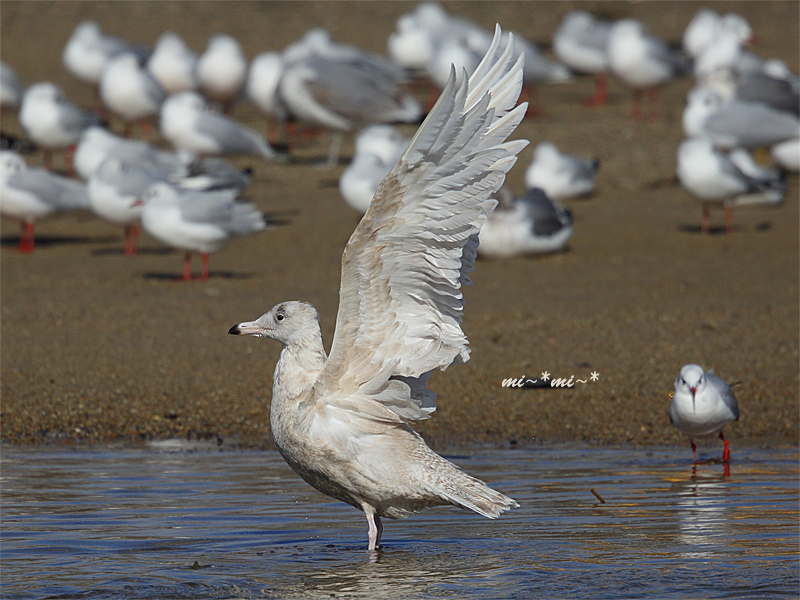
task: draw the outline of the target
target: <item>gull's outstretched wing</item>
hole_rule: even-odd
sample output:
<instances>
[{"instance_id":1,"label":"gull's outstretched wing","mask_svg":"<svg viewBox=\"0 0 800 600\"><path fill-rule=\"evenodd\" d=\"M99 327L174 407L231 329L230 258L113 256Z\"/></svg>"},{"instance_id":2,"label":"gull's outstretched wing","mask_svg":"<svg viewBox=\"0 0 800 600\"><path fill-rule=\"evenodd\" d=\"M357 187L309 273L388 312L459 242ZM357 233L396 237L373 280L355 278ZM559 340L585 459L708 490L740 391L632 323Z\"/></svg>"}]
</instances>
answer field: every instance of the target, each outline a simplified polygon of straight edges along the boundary
<instances>
[{"instance_id":1,"label":"gull's outstretched wing","mask_svg":"<svg viewBox=\"0 0 800 600\"><path fill-rule=\"evenodd\" d=\"M473 269L479 229L497 202L489 197L500 188L519 151L527 145L527 141L505 141L522 119L527 105L516 106L522 83L522 59L513 60L513 36L503 48L498 26L491 47L471 78L456 86L454 69L440 97L397 164L381 184L369 208L349 240L343 255L339 310L331 354L313 389L317 405L348 411L348 419L391 422L425 418L435 409L434 394L424 386L431 370L466 361L469 357L468 341L461 328L464 301L460 285L470 283L467 274Z\"/></svg>"}]
</instances>

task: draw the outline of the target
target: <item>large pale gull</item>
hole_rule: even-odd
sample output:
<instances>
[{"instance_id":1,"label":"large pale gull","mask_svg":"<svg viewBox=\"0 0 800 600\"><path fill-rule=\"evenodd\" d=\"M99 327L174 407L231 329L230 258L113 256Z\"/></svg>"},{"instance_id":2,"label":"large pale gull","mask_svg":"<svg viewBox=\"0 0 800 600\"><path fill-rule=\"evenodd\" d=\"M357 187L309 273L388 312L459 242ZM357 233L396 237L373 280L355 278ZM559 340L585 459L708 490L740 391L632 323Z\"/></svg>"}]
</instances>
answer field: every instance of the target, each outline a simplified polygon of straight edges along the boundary
<instances>
[{"instance_id":1,"label":"large pale gull","mask_svg":"<svg viewBox=\"0 0 800 600\"><path fill-rule=\"evenodd\" d=\"M493 519L518 503L472 477L432 451L408 422L426 418L435 410L435 395L425 387L432 370L459 364L469 359L468 341L461 327L464 300L461 290L473 268L479 230L496 203L490 196L497 191L526 141L505 141L523 118L526 104L515 107L522 84L522 59L513 60L513 39L502 45L499 26L484 60L468 80L465 75L457 85L454 70L440 97L397 164L386 177L343 252L339 312L330 357L324 352L316 309L304 302L282 302L255 321L240 323L229 330L231 334L271 337L284 346L275 371L270 416L275 444L290 466L306 481L320 491L364 511L369 525L369 550L379 547L382 531L381 517L403 518L432 505L456 505Z\"/></svg>"}]
</instances>

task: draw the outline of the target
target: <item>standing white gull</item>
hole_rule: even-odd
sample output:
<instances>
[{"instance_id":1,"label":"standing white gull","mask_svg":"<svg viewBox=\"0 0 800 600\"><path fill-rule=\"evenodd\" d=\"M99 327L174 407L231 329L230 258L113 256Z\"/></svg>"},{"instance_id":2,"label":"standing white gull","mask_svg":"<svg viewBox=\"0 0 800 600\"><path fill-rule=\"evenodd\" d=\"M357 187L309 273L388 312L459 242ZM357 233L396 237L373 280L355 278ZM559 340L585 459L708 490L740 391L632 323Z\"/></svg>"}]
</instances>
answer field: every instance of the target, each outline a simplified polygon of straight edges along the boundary
<instances>
[{"instance_id":1,"label":"standing white gull","mask_svg":"<svg viewBox=\"0 0 800 600\"><path fill-rule=\"evenodd\" d=\"M540 187L527 190L524 196L517 198L503 198L502 193L507 191L504 187L501 191L501 197L498 205L481 228L478 255L487 258L503 258L518 255L555 252L563 248L572 234L572 219L568 211L557 206Z\"/></svg>"},{"instance_id":2,"label":"standing white gull","mask_svg":"<svg viewBox=\"0 0 800 600\"><path fill-rule=\"evenodd\" d=\"M421 108L417 100L402 90L401 85L405 80L405 75L401 69L384 58L361 51L353 47L333 43L325 30L316 29L307 33L302 40L287 48L283 55L283 70L278 89L283 102L291 114L299 120L334 130L334 136L328 158L329 166L337 161L342 132L355 130L373 123L414 122L421 116Z\"/></svg>"},{"instance_id":3,"label":"standing white gull","mask_svg":"<svg viewBox=\"0 0 800 600\"><path fill-rule=\"evenodd\" d=\"M0 213L19 220L21 225L19 252L28 253L34 251L34 227L35 221L61 211L83 209L90 207L86 186L72 179L69 179L40 168L30 169L19 155L10 151L1 151L0 156Z\"/></svg>"},{"instance_id":4,"label":"standing white gull","mask_svg":"<svg viewBox=\"0 0 800 600\"><path fill-rule=\"evenodd\" d=\"M599 161L583 159L579 157L560 153L556 146L549 142L543 142L536 146L533 159L525 172L525 183L527 188L541 188L549 197L557 200L585 195L592 191L599 166Z\"/></svg>"},{"instance_id":5,"label":"standing white gull","mask_svg":"<svg viewBox=\"0 0 800 600\"><path fill-rule=\"evenodd\" d=\"M738 403L729 385L710 370L706 372L697 364L688 364L682 368L674 384L675 390L670 409L670 423L689 437L694 457L694 463L697 464L695 438L717 434L724 443L723 461L727 463L731 457L728 442L724 437L722 430L727 424L739 420Z\"/></svg>"},{"instance_id":6,"label":"standing white gull","mask_svg":"<svg viewBox=\"0 0 800 600\"><path fill-rule=\"evenodd\" d=\"M658 88L682 73L687 66L676 53L669 48L663 41L647 33L642 23L632 19L626 19L614 23L609 36L608 45L609 64L611 72L626 85L632 89L633 96L632 117L638 120L642 115L642 95L647 90L650 106L650 118L654 118L656 114L655 110Z\"/></svg>"},{"instance_id":7,"label":"standing white gull","mask_svg":"<svg viewBox=\"0 0 800 600\"><path fill-rule=\"evenodd\" d=\"M244 89L247 73L247 61L237 40L231 36L220 34L210 38L205 52L198 59L196 72L199 83L199 89L206 98L222 106L225 112L229 112L232 106Z\"/></svg>"},{"instance_id":8,"label":"standing white gull","mask_svg":"<svg viewBox=\"0 0 800 600\"><path fill-rule=\"evenodd\" d=\"M91 210L103 219L117 225L122 225L124 229L124 254L136 255L138 246L139 224L142 206L135 201L156 181L167 181L164 173L154 169L123 161L118 158L107 158L89 178L87 185Z\"/></svg>"},{"instance_id":9,"label":"standing white gull","mask_svg":"<svg viewBox=\"0 0 800 600\"><path fill-rule=\"evenodd\" d=\"M54 83L45 82L32 85L25 92L19 114L19 121L28 138L44 150L44 165L50 169L52 161L52 151L66 149L77 144L84 129L97 124L99 120L96 116L80 109L67 99L59 88Z\"/></svg>"},{"instance_id":10,"label":"standing white gull","mask_svg":"<svg viewBox=\"0 0 800 600\"><path fill-rule=\"evenodd\" d=\"M279 155L258 133L237 123L229 117L211 111L202 97L194 92L183 92L169 97L163 104L161 109L160 124L161 131L165 138L177 148L201 155L224 155L247 154L259 155L267 159L278 159Z\"/></svg>"},{"instance_id":11,"label":"standing white gull","mask_svg":"<svg viewBox=\"0 0 800 600\"><path fill-rule=\"evenodd\" d=\"M126 136L130 134L130 128L132 123L141 121L143 133L145 129L144 120L156 116L159 112L160 108L166 97L165 91L152 75L139 61L136 55L129 53L124 53L111 60L102 75L99 88L100 97L104 105L115 115L124 121Z\"/></svg>"},{"instance_id":12,"label":"standing white gull","mask_svg":"<svg viewBox=\"0 0 800 600\"><path fill-rule=\"evenodd\" d=\"M782 182L772 177L765 179L758 179L745 173L724 153L714 148L711 140L701 139L689 139L682 142L678 150L677 172L680 182L691 194L702 202L703 214L701 233L707 233L709 229L710 207L715 204L722 205L725 211L726 232L732 231L732 208L737 205L754 204L775 205L783 200L784 187Z\"/></svg>"},{"instance_id":13,"label":"standing white gull","mask_svg":"<svg viewBox=\"0 0 800 600\"><path fill-rule=\"evenodd\" d=\"M166 31L160 36L152 54L147 63L147 68L168 95L186 91L193 91L197 89L198 83L196 72L198 57L192 50L188 48L181 37L177 33Z\"/></svg>"},{"instance_id":14,"label":"standing white gull","mask_svg":"<svg viewBox=\"0 0 800 600\"><path fill-rule=\"evenodd\" d=\"M574 71L595 76L595 95L585 102L590 106L602 106L606 103L607 85L607 73L609 69L608 42L612 26L610 22L598 19L586 11L573 10L565 16L553 39L553 50L558 59Z\"/></svg>"},{"instance_id":15,"label":"standing white gull","mask_svg":"<svg viewBox=\"0 0 800 600\"><path fill-rule=\"evenodd\" d=\"M455 85L455 72L401 159L380 186L371 205L348 242L343 254L339 312L330 357L324 351L316 310L309 304L293 301L279 304L257 320L236 325L228 333L271 337L284 345L275 371L270 416L275 445L292 468L317 490L364 511L369 525L369 550L379 547L382 531L381 517L402 518L430 506L451 504L493 518L518 503L462 472L459 468L433 452L407 422L427 418L435 408L434 394L425 387L432 370L466 362L470 353L461 325L464 300L461 289L474 265L478 231L496 202L489 197L499 188L526 141L505 142L524 116L525 104L515 107L522 84L522 60L513 61L513 38L502 49L499 26L491 48L471 78Z\"/></svg>"},{"instance_id":16,"label":"standing white gull","mask_svg":"<svg viewBox=\"0 0 800 600\"><path fill-rule=\"evenodd\" d=\"M208 254L219 250L231 237L242 236L266 229L267 224L262 213L251 204L235 202L238 190L202 192L178 188L167 183L160 182L152 185L134 204L143 204L140 221L146 232L166 245L185 251L183 279L187 281L191 280L191 252L197 252L201 255L202 270L200 280L205 282L209 277Z\"/></svg>"},{"instance_id":17,"label":"standing white gull","mask_svg":"<svg viewBox=\"0 0 800 600\"><path fill-rule=\"evenodd\" d=\"M74 30L63 51L62 59L67 70L80 80L95 86L99 84L103 72L111 59L125 52L132 52L142 58L148 55L149 51L117 37L104 35L96 22L87 20L80 23Z\"/></svg>"},{"instance_id":18,"label":"standing white gull","mask_svg":"<svg viewBox=\"0 0 800 600\"><path fill-rule=\"evenodd\" d=\"M722 23L720 15L712 9L708 8L701 8L695 15L685 29L682 40L682 46L687 55L693 59L699 56L702 51L717 38L721 29Z\"/></svg>"}]
</instances>

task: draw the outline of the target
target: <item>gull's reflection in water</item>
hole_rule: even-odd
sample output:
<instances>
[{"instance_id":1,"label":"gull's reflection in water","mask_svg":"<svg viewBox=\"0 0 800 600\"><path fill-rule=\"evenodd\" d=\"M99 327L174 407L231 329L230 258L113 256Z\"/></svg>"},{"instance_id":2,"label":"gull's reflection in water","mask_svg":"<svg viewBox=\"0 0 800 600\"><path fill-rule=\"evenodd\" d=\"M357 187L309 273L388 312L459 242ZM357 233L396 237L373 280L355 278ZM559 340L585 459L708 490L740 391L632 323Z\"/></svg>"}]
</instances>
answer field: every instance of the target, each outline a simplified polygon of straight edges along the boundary
<instances>
[{"instance_id":1,"label":"gull's reflection in water","mask_svg":"<svg viewBox=\"0 0 800 600\"><path fill-rule=\"evenodd\" d=\"M681 554L687 558L708 558L717 554L721 543L731 535L731 527L729 514L731 507L731 491L729 479L729 465L725 464L724 473L697 473L697 469L694 465L688 479L673 484L673 490L679 498L677 504L678 511L679 539L688 549Z\"/></svg>"}]
</instances>

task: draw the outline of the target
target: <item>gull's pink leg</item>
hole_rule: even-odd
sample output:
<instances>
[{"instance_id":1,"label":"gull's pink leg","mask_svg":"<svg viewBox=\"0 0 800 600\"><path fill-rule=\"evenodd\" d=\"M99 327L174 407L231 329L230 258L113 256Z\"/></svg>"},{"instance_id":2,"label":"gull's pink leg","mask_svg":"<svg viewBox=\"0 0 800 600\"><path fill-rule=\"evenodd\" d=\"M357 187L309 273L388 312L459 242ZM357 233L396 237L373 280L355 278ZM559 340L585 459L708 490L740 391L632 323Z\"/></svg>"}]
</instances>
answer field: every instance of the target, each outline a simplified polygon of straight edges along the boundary
<instances>
[{"instance_id":1,"label":"gull's pink leg","mask_svg":"<svg viewBox=\"0 0 800 600\"><path fill-rule=\"evenodd\" d=\"M725 439L722 431L719 432L719 437L724 443L723 459L724 463L728 463L730 459L730 453L728 441Z\"/></svg>"},{"instance_id":2,"label":"gull's pink leg","mask_svg":"<svg viewBox=\"0 0 800 600\"><path fill-rule=\"evenodd\" d=\"M201 277L201 281L207 281L209 276L209 258L207 253L201 253L201 260L202 266Z\"/></svg>"},{"instance_id":3,"label":"gull's pink leg","mask_svg":"<svg viewBox=\"0 0 800 600\"><path fill-rule=\"evenodd\" d=\"M370 512L365 512L369 526L368 539L369 541L368 550L376 550L379 545L379 543L382 531L382 525L378 516Z\"/></svg>"},{"instance_id":4,"label":"gull's pink leg","mask_svg":"<svg viewBox=\"0 0 800 600\"><path fill-rule=\"evenodd\" d=\"M187 251L185 254L184 266L183 279L185 281L191 281L191 253Z\"/></svg>"},{"instance_id":5,"label":"gull's pink leg","mask_svg":"<svg viewBox=\"0 0 800 600\"><path fill-rule=\"evenodd\" d=\"M710 211L710 207L704 202L702 209L702 215L701 234L708 234L709 232Z\"/></svg>"},{"instance_id":6,"label":"gull's pink leg","mask_svg":"<svg viewBox=\"0 0 800 600\"><path fill-rule=\"evenodd\" d=\"M694 459L694 464L696 465L698 463L696 453L696 446L693 440L690 439L690 442L693 453Z\"/></svg>"},{"instance_id":7,"label":"gull's pink leg","mask_svg":"<svg viewBox=\"0 0 800 600\"><path fill-rule=\"evenodd\" d=\"M585 105L590 107L599 106L604 106L607 98L607 77L603 74L595 76L595 95L585 100Z\"/></svg>"},{"instance_id":8,"label":"gull's pink leg","mask_svg":"<svg viewBox=\"0 0 800 600\"><path fill-rule=\"evenodd\" d=\"M131 224L131 254L136 255L138 250L139 232L140 228L138 223Z\"/></svg>"},{"instance_id":9,"label":"gull's pink leg","mask_svg":"<svg viewBox=\"0 0 800 600\"><path fill-rule=\"evenodd\" d=\"M733 224L733 216L732 209L727 203L724 207L725 221L725 229L727 234L732 232Z\"/></svg>"},{"instance_id":10,"label":"gull's pink leg","mask_svg":"<svg viewBox=\"0 0 800 600\"><path fill-rule=\"evenodd\" d=\"M30 253L34 250L34 245L35 241L34 234L34 222L29 222L21 221L20 241L18 251L25 254Z\"/></svg>"}]
</instances>

